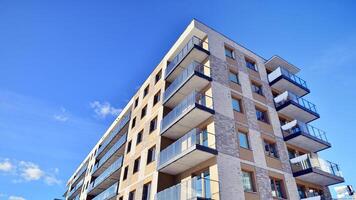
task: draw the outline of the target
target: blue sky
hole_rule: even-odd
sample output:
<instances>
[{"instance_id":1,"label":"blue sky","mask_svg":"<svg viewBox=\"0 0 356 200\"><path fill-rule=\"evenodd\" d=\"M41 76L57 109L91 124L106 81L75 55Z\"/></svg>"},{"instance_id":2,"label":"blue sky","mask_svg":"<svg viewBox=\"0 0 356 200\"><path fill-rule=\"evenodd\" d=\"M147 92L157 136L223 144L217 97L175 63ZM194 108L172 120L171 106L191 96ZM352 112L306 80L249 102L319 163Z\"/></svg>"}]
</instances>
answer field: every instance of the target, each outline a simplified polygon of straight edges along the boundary
<instances>
[{"instance_id":1,"label":"blue sky","mask_svg":"<svg viewBox=\"0 0 356 200\"><path fill-rule=\"evenodd\" d=\"M0 6L0 200L22 200L46 200L61 196L65 190L65 182L101 136L120 110L127 102L174 42L193 17L198 19L266 58L278 54L302 69L300 76L306 80L312 92L306 98L316 104L321 118L312 124L325 130L334 147L320 153L324 158L339 163L348 183L356 186L356 175L353 161L356 153L354 132L352 125L356 123L355 91L356 35L356 4L352 1L222 1L189 1L185 0L173 2L155 0L142 2L112 0L104 1L49 1L1 0Z\"/></svg>"}]
</instances>

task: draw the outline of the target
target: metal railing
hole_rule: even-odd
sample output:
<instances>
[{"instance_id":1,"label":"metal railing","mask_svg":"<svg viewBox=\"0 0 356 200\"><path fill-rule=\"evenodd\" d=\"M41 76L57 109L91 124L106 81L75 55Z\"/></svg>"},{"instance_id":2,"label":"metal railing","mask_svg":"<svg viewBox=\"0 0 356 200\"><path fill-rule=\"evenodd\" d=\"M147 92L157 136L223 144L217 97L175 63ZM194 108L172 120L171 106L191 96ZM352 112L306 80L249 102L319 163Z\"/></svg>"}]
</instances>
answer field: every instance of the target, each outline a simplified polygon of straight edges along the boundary
<instances>
[{"instance_id":1,"label":"metal railing","mask_svg":"<svg viewBox=\"0 0 356 200\"><path fill-rule=\"evenodd\" d=\"M317 113L316 105L308 101L303 98L296 95L288 91L286 91L275 98L276 107L278 107L282 105L291 101L297 104L306 109L315 113Z\"/></svg>"},{"instance_id":2,"label":"metal railing","mask_svg":"<svg viewBox=\"0 0 356 200\"><path fill-rule=\"evenodd\" d=\"M295 126L287 130L284 130L287 134L288 135L297 133L302 132L310 135L319 139L323 141L328 142L328 140L326 136L326 132L311 125L300 122L297 122ZM289 122L292 123L294 122Z\"/></svg>"},{"instance_id":3,"label":"metal railing","mask_svg":"<svg viewBox=\"0 0 356 200\"><path fill-rule=\"evenodd\" d=\"M99 194L94 198L91 200L106 200L111 198L117 195L118 194L117 190L118 192L118 183L116 183L114 184L107 189L105 190Z\"/></svg>"},{"instance_id":4,"label":"metal railing","mask_svg":"<svg viewBox=\"0 0 356 200\"><path fill-rule=\"evenodd\" d=\"M170 112L163 118L161 126L161 131L163 132L164 131L184 114L194 108L196 104L198 104L208 108L213 109L213 102L212 97L194 91L186 97Z\"/></svg>"},{"instance_id":5,"label":"metal railing","mask_svg":"<svg viewBox=\"0 0 356 200\"><path fill-rule=\"evenodd\" d=\"M284 68L283 67L279 67L276 69L271 73L268 76L269 81L271 82L277 78L283 75L290 79L292 81L296 84L301 86L305 88L308 88L305 80L302 79L296 75L290 72Z\"/></svg>"},{"instance_id":6,"label":"metal railing","mask_svg":"<svg viewBox=\"0 0 356 200\"><path fill-rule=\"evenodd\" d=\"M183 70L180 74L171 84L165 91L164 94L163 102L165 102L172 96L174 92L182 86L194 73L194 72L198 72L205 75L210 77L210 67L204 65L196 61L194 61Z\"/></svg>"},{"instance_id":7,"label":"metal railing","mask_svg":"<svg viewBox=\"0 0 356 200\"><path fill-rule=\"evenodd\" d=\"M87 168L87 165L89 164L85 164L85 166L84 164L76 174L75 177L72 182L75 183L79 178L80 177L86 172Z\"/></svg>"},{"instance_id":8,"label":"metal railing","mask_svg":"<svg viewBox=\"0 0 356 200\"><path fill-rule=\"evenodd\" d=\"M91 183L88 189L89 193L92 190L101 183L105 180L111 175L122 167L123 159L123 157L121 156L112 164L99 176Z\"/></svg>"},{"instance_id":9,"label":"metal railing","mask_svg":"<svg viewBox=\"0 0 356 200\"><path fill-rule=\"evenodd\" d=\"M180 155L185 151L198 144L199 145L215 149L215 135L206 131L200 131L197 129L193 129L166 148L160 152L159 162L159 166L161 166L172 160Z\"/></svg>"},{"instance_id":10,"label":"metal railing","mask_svg":"<svg viewBox=\"0 0 356 200\"><path fill-rule=\"evenodd\" d=\"M122 117L122 118L118 125L111 130L109 136L106 138L105 139L100 146L96 154L97 155L99 155L112 140L121 130L130 120L131 118L131 113L130 113L126 115Z\"/></svg>"},{"instance_id":11,"label":"metal railing","mask_svg":"<svg viewBox=\"0 0 356 200\"><path fill-rule=\"evenodd\" d=\"M106 152L104 156L95 164L92 173L93 173L105 163L114 153L124 145L127 140L127 133L125 133L110 149L110 150Z\"/></svg>"},{"instance_id":12,"label":"metal railing","mask_svg":"<svg viewBox=\"0 0 356 200\"><path fill-rule=\"evenodd\" d=\"M198 46L206 50L208 50L207 43L195 36L193 36L182 49L170 62L167 66L165 75L166 79L168 76L177 66L191 50L192 48L193 50L194 46Z\"/></svg>"},{"instance_id":13,"label":"metal railing","mask_svg":"<svg viewBox=\"0 0 356 200\"><path fill-rule=\"evenodd\" d=\"M69 192L67 196L69 197L73 195L74 193L78 191L78 189L80 189L84 182L84 179L83 179L75 185L75 188L74 186L70 192Z\"/></svg>"},{"instance_id":14,"label":"metal railing","mask_svg":"<svg viewBox=\"0 0 356 200\"><path fill-rule=\"evenodd\" d=\"M299 156L290 160L293 172L297 172L312 168L315 168L328 173L336 176L343 177L342 173L338 165L329 161L320 158L315 154L305 154L301 156Z\"/></svg>"},{"instance_id":15,"label":"metal railing","mask_svg":"<svg viewBox=\"0 0 356 200\"><path fill-rule=\"evenodd\" d=\"M155 197L155 200L190 200L199 198L206 199L219 199L219 182L210 179L198 177L194 177L192 178L184 181L178 184L157 193Z\"/></svg>"}]
</instances>

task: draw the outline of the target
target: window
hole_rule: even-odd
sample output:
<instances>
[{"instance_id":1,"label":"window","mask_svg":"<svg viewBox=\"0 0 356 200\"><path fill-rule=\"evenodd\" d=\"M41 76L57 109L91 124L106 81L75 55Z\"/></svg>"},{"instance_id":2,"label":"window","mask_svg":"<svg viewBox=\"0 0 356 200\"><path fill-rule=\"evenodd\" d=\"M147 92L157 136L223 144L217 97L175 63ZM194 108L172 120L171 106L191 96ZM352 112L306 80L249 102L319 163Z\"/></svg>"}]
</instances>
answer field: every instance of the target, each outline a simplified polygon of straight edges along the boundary
<instances>
[{"instance_id":1,"label":"window","mask_svg":"<svg viewBox=\"0 0 356 200\"><path fill-rule=\"evenodd\" d=\"M241 105L241 100L233 98L232 99L232 104L233 110L238 112L242 112Z\"/></svg>"},{"instance_id":2,"label":"window","mask_svg":"<svg viewBox=\"0 0 356 200\"><path fill-rule=\"evenodd\" d=\"M137 134L136 141L136 145L140 144L142 141L143 134L143 130L141 131Z\"/></svg>"},{"instance_id":3,"label":"window","mask_svg":"<svg viewBox=\"0 0 356 200\"><path fill-rule=\"evenodd\" d=\"M262 85L260 85L256 83L253 82L251 83L252 91L253 92L263 96L263 92Z\"/></svg>"},{"instance_id":4,"label":"window","mask_svg":"<svg viewBox=\"0 0 356 200\"><path fill-rule=\"evenodd\" d=\"M138 158L134 161L133 173L135 173L139 171L140 163L140 157Z\"/></svg>"},{"instance_id":5,"label":"window","mask_svg":"<svg viewBox=\"0 0 356 200\"><path fill-rule=\"evenodd\" d=\"M245 192L254 192L253 182L253 178L251 177L253 177L252 172L242 171L242 175L243 187Z\"/></svg>"},{"instance_id":6,"label":"window","mask_svg":"<svg viewBox=\"0 0 356 200\"><path fill-rule=\"evenodd\" d=\"M257 71L257 68L255 62L249 59L245 59L246 63L246 67L255 71Z\"/></svg>"},{"instance_id":7,"label":"window","mask_svg":"<svg viewBox=\"0 0 356 200\"><path fill-rule=\"evenodd\" d=\"M162 75L162 70L161 70L156 74L155 79L155 83L156 83L161 79Z\"/></svg>"},{"instance_id":8,"label":"window","mask_svg":"<svg viewBox=\"0 0 356 200\"><path fill-rule=\"evenodd\" d=\"M234 59L234 53L232 49L227 47L225 47L225 56L230 58L233 59Z\"/></svg>"},{"instance_id":9,"label":"window","mask_svg":"<svg viewBox=\"0 0 356 200\"><path fill-rule=\"evenodd\" d=\"M137 97L135 100L134 108L136 108L137 107L139 102L139 98Z\"/></svg>"},{"instance_id":10,"label":"window","mask_svg":"<svg viewBox=\"0 0 356 200\"><path fill-rule=\"evenodd\" d=\"M298 185L297 184L298 193L300 198L302 199L307 198L306 193L306 188L304 186Z\"/></svg>"},{"instance_id":11,"label":"window","mask_svg":"<svg viewBox=\"0 0 356 200\"><path fill-rule=\"evenodd\" d=\"M151 187L151 183L149 182L150 183L146 183L143 187L142 200L148 200L150 199Z\"/></svg>"},{"instance_id":12,"label":"window","mask_svg":"<svg viewBox=\"0 0 356 200\"><path fill-rule=\"evenodd\" d=\"M272 194L273 197L281 198L285 198L284 197L282 186L282 182L283 181L279 180L273 178L270 178L270 182L271 186Z\"/></svg>"},{"instance_id":13,"label":"window","mask_svg":"<svg viewBox=\"0 0 356 200\"><path fill-rule=\"evenodd\" d=\"M122 196L118 198L120 199L118 200L123 200L123 196Z\"/></svg>"},{"instance_id":14,"label":"window","mask_svg":"<svg viewBox=\"0 0 356 200\"><path fill-rule=\"evenodd\" d=\"M156 105L160 100L161 96L161 92L159 91L154 95L153 104L154 105Z\"/></svg>"},{"instance_id":15,"label":"window","mask_svg":"<svg viewBox=\"0 0 356 200\"><path fill-rule=\"evenodd\" d=\"M262 110L258 108L256 108L256 114L257 120L267 123L268 123L268 121L267 112Z\"/></svg>"},{"instance_id":16,"label":"window","mask_svg":"<svg viewBox=\"0 0 356 200\"><path fill-rule=\"evenodd\" d=\"M156 131L157 125L157 117L155 117L155 118L151 120L150 125L150 133L154 131L155 129Z\"/></svg>"},{"instance_id":17,"label":"window","mask_svg":"<svg viewBox=\"0 0 356 200\"><path fill-rule=\"evenodd\" d=\"M129 153L131 151L131 147L132 141L130 140L127 145L127 153Z\"/></svg>"},{"instance_id":18,"label":"window","mask_svg":"<svg viewBox=\"0 0 356 200\"><path fill-rule=\"evenodd\" d=\"M136 124L136 117L134 117L132 121L131 128L134 128Z\"/></svg>"},{"instance_id":19,"label":"window","mask_svg":"<svg viewBox=\"0 0 356 200\"><path fill-rule=\"evenodd\" d=\"M124 169L123 180L126 180L128 175L128 167L127 165Z\"/></svg>"},{"instance_id":20,"label":"window","mask_svg":"<svg viewBox=\"0 0 356 200\"><path fill-rule=\"evenodd\" d=\"M150 164L151 162L155 161L155 152L156 150L154 145L153 147L148 150L147 159L147 164Z\"/></svg>"},{"instance_id":21,"label":"window","mask_svg":"<svg viewBox=\"0 0 356 200\"><path fill-rule=\"evenodd\" d=\"M299 156L298 153L299 152L297 152L293 149L288 148L288 154L290 159L292 159Z\"/></svg>"},{"instance_id":22,"label":"window","mask_svg":"<svg viewBox=\"0 0 356 200\"><path fill-rule=\"evenodd\" d=\"M130 192L129 195L128 200L135 200L135 190L134 190Z\"/></svg>"},{"instance_id":23,"label":"window","mask_svg":"<svg viewBox=\"0 0 356 200\"><path fill-rule=\"evenodd\" d=\"M234 83L239 84L241 83L239 83L238 74L231 71L229 73L229 80Z\"/></svg>"},{"instance_id":24,"label":"window","mask_svg":"<svg viewBox=\"0 0 356 200\"><path fill-rule=\"evenodd\" d=\"M250 149L249 143L248 136L247 134L242 132L238 132L239 140L239 146L246 149Z\"/></svg>"},{"instance_id":25,"label":"window","mask_svg":"<svg viewBox=\"0 0 356 200\"><path fill-rule=\"evenodd\" d=\"M278 154L276 144L272 142L265 140L264 141L265 151L267 155L273 157L278 158Z\"/></svg>"},{"instance_id":26,"label":"window","mask_svg":"<svg viewBox=\"0 0 356 200\"><path fill-rule=\"evenodd\" d=\"M147 105L143 107L141 111L141 119L145 117L147 113Z\"/></svg>"},{"instance_id":27,"label":"window","mask_svg":"<svg viewBox=\"0 0 356 200\"><path fill-rule=\"evenodd\" d=\"M143 97L147 96L147 95L149 91L149 84L144 90Z\"/></svg>"}]
</instances>

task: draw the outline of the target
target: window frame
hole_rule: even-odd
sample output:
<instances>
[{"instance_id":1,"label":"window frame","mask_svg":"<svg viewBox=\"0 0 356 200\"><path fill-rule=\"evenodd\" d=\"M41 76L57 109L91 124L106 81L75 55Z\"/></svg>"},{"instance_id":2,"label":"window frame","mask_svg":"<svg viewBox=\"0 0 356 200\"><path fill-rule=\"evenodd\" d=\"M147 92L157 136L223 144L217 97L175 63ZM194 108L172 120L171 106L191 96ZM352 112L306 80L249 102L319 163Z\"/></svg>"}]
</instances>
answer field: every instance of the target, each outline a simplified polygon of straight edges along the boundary
<instances>
[{"instance_id":1,"label":"window frame","mask_svg":"<svg viewBox=\"0 0 356 200\"><path fill-rule=\"evenodd\" d=\"M139 157L135 159L134 162L133 170L133 174L137 173L140 169L140 167L141 157Z\"/></svg>"},{"instance_id":2,"label":"window frame","mask_svg":"<svg viewBox=\"0 0 356 200\"><path fill-rule=\"evenodd\" d=\"M238 135L239 147L246 149L251 150L250 143L248 135L249 134L241 131L238 131ZM247 147L241 145L241 137L239 136L244 135L246 139L246 141Z\"/></svg>"},{"instance_id":3,"label":"window frame","mask_svg":"<svg viewBox=\"0 0 356 200\"><path fill-rule=\"evenodd\" d=\"M126 154L130 153L132 146L132 140L130 140L127 145L127 147Z\"/></svg>"},{"instance_id":4,"label":"window frame","mask_svg":"<svg viewBox=\"0 0 356 200\"><path fill-rule=\"evenodd\" d=\"M141 119L143 119L147 114L147 104L142 108L141 113Z\"/></svg>"},{"instance_id":5,"label":"window frame","mask_svg":"<svg viewBox=\"0 0 356 200\"><path fill-rule=\"evenodd\" d=\"M224 52L225 56L231 59L235 60L235 58L234 49L227 46L224 47ZM226 53L229 52L229 55Z\"/></svg>"},{"instance_id":6,"label":"window frame","mask_svg":"<svg viewBox=\"0 0 356 200\"><path fill-rule=\"evenodd\" d=\"M255 106L256 114L256 119L261 122L263 122L269 124L269 120L268 111L266 111L260 108L256 107ZM261 113L261 115L257 114L260 113ZM262 116L263 118L260 117Z\"/></svg>"},{"instance_id":7,"label":"window frame","mask_svg":"<svg viewBox=\"0 0 356 200\"><path fill-rule=\"evenodd\" d=\"M153 100L153 106L155 106L161 99L161 90L160 90L154 95Z\"/></svg>"},{"instance_id":8,"label":"window frame","mask_svg":"<svg viewBox=\"0 0 356 200\"><path fill-rule=\"evenodd\" d=\"M124 180L126 180L128 177L129 166L128 165L124 168L123 179Z\"/></svg>"},{"instance_id":9,"label":"window frame","mask_svg":"<svg viewBox=\"0 0 356 200\"><path fill-rule=\"evenodd\" d=\"M276 142L273 142L265 139L263 140L264 144L264 150L266 155L273 158L278 159L279 159L279 155L278 148Z\"/></svg>"},{"instance_id":10,"label":"window frame","mask_svg":"<svg viewBox=\"0 0 356 200\"><path fill-rule=\"evenodd\" d=\"M270 178L270 185L272 193L272 197L274 198L283 199L285 198L284 185L284 184L283 180L277 178L271 177ZM278 188L277 185L281 186L280 187L280 191L276 189ZM274 191L275 193L277 195L274 195ZM280 195L280 196L278 195L279 193ZM275 183L280 183L278 184Z\"/></svg>"},{"instance_id":11,"label":"window frame","mask_svg":"<svg viewBox=\"0 0 356 200\"><path fill-rule=\"evenodd\" d=\"M232 100L231 100L233 111L240 112L238 113L243 113L242 104L241 100L237 98L233 97L232 96ZM237 102L238 108L239 109L235 109L234 102Z\"/></svg>"},{"instance_id":12,"label":"window frame","mask_svg":"<svg viewBox=\"0 0 356 200\"><path fill-rule=\"evenodd\" d=\"M157 131L158 121L157 116L153 118L150 122L149 133L151 133L155 131L156 129ZM154 126L152 126L152 122L154 122ZM154 127L153 129L151 128Z\"/></svg>"},{"instance_id":13,"label":"window frame","mask_svg":"<svg viewBox=\"0 0 356 200\"><path fill-rule=\"evenodd\" d=\"M137 133L136 140L136 146L140 144L142 142L143 138L143 130L141 130L141 131Z\"/></svg>"},{"instance_id":14,"label":"window frame","mask_svg":"<svg viewBox=\"0 0 356 200\"><path fill-rule=\"evenodd\" d=\"M259 95L264 96L263 87L261 84L251 81L251 88L252 92Z\"/></svg>"},{"instance_id":15,"label":"window frame","mask_svg":"<svg viewBox=\"0 0 356 200\"><path fill-rule=\"evenodd\" d=\"M152 147L148 149L147 154L146 165L147 165L155 161L156 159L156 147L155 145L153 146Z\"/></svg>"},{"instance_id":16,"label":"window frame","mask_svg":"<svg viewBox=\"0 0 356 200\"><path fill-rule=\"evenodd\" d=\"M254 178L254 173L250 171L246 170L242 170L244 169L240 170L242 171L242 183L244 191L245 192L256 192ZM249 181L249 187L251 188L250 190L245 188L244 179L245 178L246 178L245 174L249 175L247 177Z\"/></svg>"},{"instance_id":17,"label":"window frame","mask_svg":"<svg viewBox=\"0 0 356 200\"><path fill-rule=\"evenodd\" d=\"M147 182L149 183L145 183L143 186L142 191L142 200L149 200L151 197L151 190L152 184L151 182Z\"/></svg>"},{"instance_id":18,"label":"window frame","mask_svg":"<svg viewBox=\"0 0 356 200\"><path fill-rule=\"evenodd\" d=\"M155 75L155 84L156 84L161 80L162 76L162 69L158 70L160 71Z\"/></svg>"},{"instance_id":19,"label":"window frame","mask_svg":"<svg viewBox=\"0 0 356 200\"><path fill-rule=\"evenodd\" d=\"M230 70L229 71L229 81L236 84L240 85L239 76L238 78L238 73L234 72ZM233 76L235 78L237 79L235 80L231 78Z\"/></svg>"},{"instance_id":20,"label":"window frame","mask_svg":"<svg viewBox=\"0 0 356 200\"><path fill-rule=\"evenodd\" d=\"M245 61L246 65L247 68L252 70L258 72L256 61L255 61L252 59L245 57Z\"/></svg>"},{"instance_id":21,"label":"window frame","mask_svg":"<svg viewBox=\"0 0 356 200\"><path fill-rule=\"evenodd\" d=\"M149 92L150 88L150 85L147 85L144 90L143 93L143 98L147 96Z\"/></svg>"}]
</instances>

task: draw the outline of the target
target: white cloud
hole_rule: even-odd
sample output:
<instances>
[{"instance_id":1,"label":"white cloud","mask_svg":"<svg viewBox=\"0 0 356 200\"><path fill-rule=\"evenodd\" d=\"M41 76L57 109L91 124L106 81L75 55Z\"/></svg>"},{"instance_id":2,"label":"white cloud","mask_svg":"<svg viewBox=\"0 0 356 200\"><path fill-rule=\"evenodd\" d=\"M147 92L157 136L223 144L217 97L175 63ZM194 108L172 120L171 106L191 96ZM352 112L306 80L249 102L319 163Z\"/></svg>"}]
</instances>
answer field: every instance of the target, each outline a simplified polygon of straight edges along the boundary
<instances>
[{"instance_id":1,"label":"white cloud","mask_svg":"<svg viewBox=\"0 0 356 200\"><path fill-rule=\"evenodd\" d=\"M109 102L105 102L101 103L99 101L95 101L90 103L91 108L93 108L96 115L101 118L105 118L106 116L111 115L115 116L119 115L122 110L122 109L111 106Z\"/></svg>"},{"instance_id":2,"label":"white cloud","mask_svg":"<svg viewBox=\"0 0 356 200\"><path fill-rule=\"evenodd\" d=\"M0 171L7 172L8 172L12 171L14 167L10 161L8 160L10 159L6 159L2 162L0 162Z\"/></svg>"},{"instance_id":3,"label":"white cloud","mask_svg":"<svg viewBox=\"0 0 356 200\"><path fill-rule=\"evenodd\" d=\"M26 200L24 197L18 196L9 196L8 200Z\"/></svg>"},{"instance_id":4,"label":"white cloud","mask_svg":"<svg viewBox=\"0 0 356 200\"><path fill-rule=\"evenodd\" d=\"M68 116L65 108L63 107L61 107L60 112L59 114L54 114L53 116L54 120L61 122L64 122L68 121L69 117Z\"/></svg>"},{"instance_id":5,"label":"white cloud","mask_svg":"<svg viewBox=\"0 0 356 200\"><path fill-rule=\"evenodd\" d=\"M27 181L37 180L41 179L44 175L45 174L39 167L39 166L33 163L29 162L21 161L19 165L20 167L20 172L21 177Z\"/></svg>"}]
</instances>

